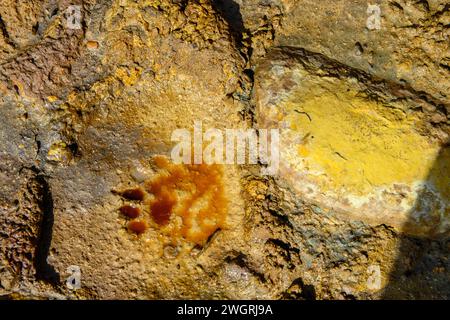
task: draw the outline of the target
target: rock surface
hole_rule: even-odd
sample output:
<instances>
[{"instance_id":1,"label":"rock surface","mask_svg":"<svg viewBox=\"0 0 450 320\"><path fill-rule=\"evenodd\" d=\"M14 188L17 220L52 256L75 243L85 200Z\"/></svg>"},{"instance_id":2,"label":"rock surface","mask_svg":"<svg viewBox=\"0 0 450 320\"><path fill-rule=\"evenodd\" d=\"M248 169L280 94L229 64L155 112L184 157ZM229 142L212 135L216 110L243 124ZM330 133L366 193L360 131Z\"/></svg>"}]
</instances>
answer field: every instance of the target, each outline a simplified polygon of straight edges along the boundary
<instances>
[{"instance_id":1,"label":"rock surface","mask_svg":"<svg viewBox=\"0 0 450 320\"><path fill-rule=\"evenodd\" d=\"M208 0L2 1L0 18L0 297L15 299L311 299L450 298L449 224L450 130L449 30L450 6L444 1L386 1L375 7L369 1L251 0ZM173 130L192 127L200 120L204 129L280 128L281 132L280 169L276 176L261 175L261 165L179 165L170 163ZM78 10L82 19L73 22Z\"/></svg>"}]
</instances>

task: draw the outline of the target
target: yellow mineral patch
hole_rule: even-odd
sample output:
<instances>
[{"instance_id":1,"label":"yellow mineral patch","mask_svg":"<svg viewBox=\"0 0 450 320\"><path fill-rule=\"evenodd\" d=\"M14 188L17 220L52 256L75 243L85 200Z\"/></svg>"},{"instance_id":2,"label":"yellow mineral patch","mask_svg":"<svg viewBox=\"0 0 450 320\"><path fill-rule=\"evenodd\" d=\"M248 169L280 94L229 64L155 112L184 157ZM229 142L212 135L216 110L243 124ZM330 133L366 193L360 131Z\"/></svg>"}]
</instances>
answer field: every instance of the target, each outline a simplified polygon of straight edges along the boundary
<instances>
[{"instance_id":1,"label":"yellow mineral patch","mask_svg":"<svg viewBox=\"0 0 450 320\"><path fill-rule=\"evenodd\" d=\"M99 45L98 41L90 40L86 42L86 47L91 50L93 50L98 49Z\"/></svg>"},{"instance_id":2,"label":"yellow mineral patch","mask_svg":"<svg viewBox=\"0 0 450 320\"><path fill-rule=\"evenodd\" d=\"M142 71L140 68L134 68L128 69L123 67L116 69L115 75L123 84L129 86L133 85L138 81Z\"/></svg>"},{"instance_id":3,"label":"yellow mineral patch","mask_svg":"<svg viewBox=\"0 0 450 320\"><path fill-rule=\"evenodd\" d=\"M303 85L290 98L284 107L288 115L285 119L290 123L291 129L299 134L300 139L297 148L297 155L305 159L304 164L311 172L315 172L322 182L322 188L344 188L354 194L364 195L376 187L387 186L397 183L411 184L417 181L426 180L433 166L440 149L439 145L431 143L429 138L420 135L415 128L419 126L421 120L399 109L388 107L361 95L345 84L331 79L321 83L320 87L315 88ZM448 192L449 177L441 175L441 180L435 181ZM450 158L447 153L447 163Z\"/></svg>"},{"instance_id":4,"label":"yellow mineral patch","mask_svg":"<svg viewBox=\"0 0 450 320\"><path fill-rule=\"evenodd\" d=\"M50 103L52 103L58 100L58 97L54 96L48 96L47 99Z\"/></svg>"},{"instance_id":5,"label":"yellow mineral patch","mask_svg":"<svg viewBox=\"0 0 450 320\"><path fill-rule=\"evenodd\" d=\"M47 159L50 161L62 162L66 162L70 161L71 157L71 154L65 142L58 142L51 145L47 154Z\"/></svg>"},{"instance_id":6,"label":"yellow mineral patch","mask_svg":"<svg viewBox=\"0 0 450 320\"><path fill-rule=\"evenodd\" d=\"M369 98L355 81L316 76L300 71L298 75L298 85L286 93L285 97L277 102L276 108L268 109L265 121L281 122L283 128L281 140L281 176L292 183L293 187L305 199L337 212L372 223L385 223L416 235L445 234L449 228L450 170L450 151L428 132L422 114L412 111L406 104L397 102L387 103Z\"/></svg>"}]
</instances>

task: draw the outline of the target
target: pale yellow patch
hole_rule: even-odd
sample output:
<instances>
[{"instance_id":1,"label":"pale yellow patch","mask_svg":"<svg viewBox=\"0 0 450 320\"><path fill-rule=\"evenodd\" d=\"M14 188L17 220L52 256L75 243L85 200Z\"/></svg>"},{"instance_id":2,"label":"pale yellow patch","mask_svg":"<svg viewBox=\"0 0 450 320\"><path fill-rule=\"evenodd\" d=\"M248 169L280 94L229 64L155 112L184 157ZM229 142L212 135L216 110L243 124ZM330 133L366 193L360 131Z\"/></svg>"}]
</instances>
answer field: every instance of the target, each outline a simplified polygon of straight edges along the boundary
<instances>
[{"instance_id":1,"label":"pale yellow patch","mask_svg":"<svg viewBox=\"0 0 450 320\"><path fill-rule=\"evenodd\" d=\"M428 137L421 136L416 129L420 126L420 119L400 109L373 101L352 89L349 84L333 79L321 82L319 87L314 81L304 81L283 105L287 115L285 119L290 122L290 127L298 136L297 152L299 157L304 158L304 165L317 173L318 182L322 189L334 190L342 188L353 194L364 195L378 187L389 186L396 183L404 183L410 185L415 182L427 180L440 150L440 146ZM449 172L448 167L437 169L441 172L431 180L443 195L449 195ZM440 163L450 163L450 157L448 153L441 155Z\"/></svg>"},{"instance_id":2,"label":"pale yellow patch","mask_svg":"<svg viewBox=\"0 0 450 320\"><path fill-rule=\"evenodd\" d=\"M130 69L123 67L116 69L115 76L125 85L130 86L135 84L139 79L142 72L141 68L130 68Z\"/></svg>"},{"instance_id":3,"label":"pale yellow patch","mask_svg":"<svg viewBox=\"0 0 450 320\"><path fill-rule=\"evenodd\" d=\"M58 100L58 97L54 96L48 96L47 99L50 103L52 103Z\"/></svg>"}]
</instances>

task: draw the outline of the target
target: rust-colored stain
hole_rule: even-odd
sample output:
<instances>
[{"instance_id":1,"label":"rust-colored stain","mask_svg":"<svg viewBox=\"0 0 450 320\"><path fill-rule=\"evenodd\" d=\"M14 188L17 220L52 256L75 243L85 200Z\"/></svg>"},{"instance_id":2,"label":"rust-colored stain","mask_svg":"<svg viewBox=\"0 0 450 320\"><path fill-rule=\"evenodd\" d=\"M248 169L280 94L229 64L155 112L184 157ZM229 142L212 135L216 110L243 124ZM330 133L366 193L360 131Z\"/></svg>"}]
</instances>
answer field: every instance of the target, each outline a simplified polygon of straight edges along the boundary
<instances>
[{"instance_id":1,"label":"rust-colored stain","mask_svg":"<svg viewBox=\"0 0 450 320\"><path fill-rule=\"evenodd\" d=\"M86 42L86 46L87 48L92 50L97 49L98 49L99 45L100 44L96 41L92 40Z\"/></svg>"},{"instance_id":2,"label":"rust-colored stain","mask_svg":"<svg viewBox=\"0 0 450 320\"><path fill-rule=\"evenodd\" d=\"M137 188L133 189L129 189L122 192L122 196L127 199L130 200L135 200L140 201L144 200L145 195L144 191L140 188Z\"/></svg>"},{"instance_id":3,"label":"rust-colored stain","mask_svg":"<svg viewBox=\"0 0 450 320\"><path fill-rule=\"evenodd\" d=\"M150 213L147 217L151 225L159 229L174 240L182 238L197 244L203 244L216 230L224 227L227 213L227 200L224 195L223 172L221 165L191 165L173 164L165 156L155 156L154 162L159 172L151 179L143 183L143 189L139 188L127 190L121 194L125 199L143 201L144 211ZM120 210L125 216L132 218L129 213L133 210L124 205ZM139 228L139 232L129 226L129 230L138 234L143 233Z\"/></svg>"},{"instance_id":4,"label":"rust-colored stain","mask_svg":"<svg viewBox=\"0 0 450 320\"><path fill-rule=\"evenodd\" d=\"M140 234L144 233L147 229L147 224L145 221L133 220L129 222L127 226L129 231L133 232L139 235Z\"/></svg>"},{"instance_id":5,"label":"rust-colored stain","mask_svg":"<svg viewBox=\"0 0 450 320\"><path fill-rule=\"evenodd\" d=\"M135 207L130 205L125 205L121 207L120 210L121 213L129 218L133 219L138 218L141 212L140 208Z\"/></svg>"}]
</instances>

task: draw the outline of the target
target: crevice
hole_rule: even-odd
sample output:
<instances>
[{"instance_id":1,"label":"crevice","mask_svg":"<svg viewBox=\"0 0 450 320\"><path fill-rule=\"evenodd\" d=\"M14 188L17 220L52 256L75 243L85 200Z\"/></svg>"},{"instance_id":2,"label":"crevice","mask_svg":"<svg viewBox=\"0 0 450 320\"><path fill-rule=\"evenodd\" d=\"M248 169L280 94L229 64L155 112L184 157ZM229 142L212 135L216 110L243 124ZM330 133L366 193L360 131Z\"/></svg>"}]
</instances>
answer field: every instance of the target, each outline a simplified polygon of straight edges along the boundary
<instances>
[{"instance_id":1,"label":"crevice","mask_svg":"<svg viewBox=\"0 0 450 320\"><path fill-rule=\"evenodd\" d=\"M40 154L42 145L41 141L38 139L38 135L36 132L34 135L34 140L36 144L36 158L38 158Z\"/></svg>"},{"instance_id":2,"label":"crevice","mask_svg":"<svg viewBox=\"0 0 450 320\"><path fill-rule=\"evenodd\" d=\"M298 278L293 281L289 287L282 295L282 299L293 300L316 300L316 291L314 286L305 284L302 278Z\"/></svg>"},{"instance_id":3,"label":"crevice","mask_svg":"<svg viewBox=\"0 0 450 320\"><path fill-rule=\"evenodd\" d=\"M291 246L290 244L283 241L279 239L274 238L270 238L267 242L272 244L281 248L290 255L291 251L295 253L300 253L300 250L297 248Z\"/></svg>"},{"instance_id":4,"label":"crevice","mask_svg":"<svg viewBox=\"0 0 450 320\"><path fill-rule=\"evenodd\" d=\"M5 40L5 42L14 48L16 48L16 46L12 39L11 38L5 24L1 15L0 16L0 31L2 34Z\"/></svg>"},{"instance_id":5,"label":"crevice","mask_svg":"<svg viewBox=\"0 0 450 320\"><path fill-rule=\"evenodd\" d=\"M421 5L424 9L425 11L429 12L430 10L429 4L427 0L419 0L415 3Z\"/></svg>"},{"instance_id":6,"label":"crevice","mask_svg":"<svg viewBox=\"0 0 450 320\"><path fill-rule=\"evenodd\" d=\"M439 18L448 11L450 10L450 3L446 3L448 4L445 4L443 8L441 9L443 10L439 10L434 13L432 17L433 17L435 21L436 20Z\"/></svg>"},{"instance_id":7,"label":"crevice","mask_svg":"<svg viewBox=\"0 0 450 320\"><path fill-rule=\"evenodd\" d=\"M242 120L247 121L251 127L255 127L254 106L251 101L254 83L254 72L250 64L253 51L251 45L251 33L246 29L239 4L232 0L211 0L211 4L213 8L222 18L228 25L230 34L233 42L237 50L244 60L245 66L241 76L240 77L240 86L242 90L235 92L231 95L233 98L242 102L244 106L240 113ZM245 34L249 35L245 40L244 37Z\"/></svg>"},{"instance_id":8,"label":"crevice","mask_svg":"<svg viewBox=\"0 0 450 320\"><path fill-rule=\"evenodd\" d=\"M239 4L232 0L212 0L211 4L215 11L217 11L221 16L227 23L236 46L242 53L244 47L243 40L243 34L248 31L245 28L242 15L240 11L240 7ZM249 58L247 54L244 53L244 58Z\"/></svg>"},{"instance_id":9,"label":"crevice","mask_svg":"<svg viewBox=\"0 0 450 320\"><path fill-rule=\"evenodd\" d=\"M391 6L396 8L402 11L403 11L403 8L398 2L394 1L389 3Z\"/></svg>"},{"instance_id":10,"label":"crevice","mask_svg":"<svg viewBox=\"0 0 450 320\"><path fill-rule=\"evenodd\" d=\"M270 208L267 210L270 215L276 218L280 225L285 225L292 229L294 228L288 216L278 212L277 210Z\"/></svg>"},{"instance_id":11,"label":"crevice","mask_svg":"<svg viewBox=\"0 0 450 320\"><path fill-rule=\"evenodd\" d=\"M36 273L35 274L36 279L45 281L53 285L58 285L60 281L60 277L52 265L49 264L47 260L50 250L52 238L54 220L53 203L53 198L51 189L45 177L41 174L37 168L33 168L36 174L36 180L40 187L41 197L38 205L42 213L40 228L34 256L34 265Z\"/></svg>"},{"instance_id":12,"label":"crevice","mask_svg":"<svg viewBox=\"0 0 450 320\"><path fill-rule=\"evenodd\" d=\"M450 71L450 66L443 63L441 63L440 66L448 71Z\"/></svg>"},{"instance_id":13,"label":"crevice","mask_svg":"<svg viewBox=\"0 0 450 320\"><path fill-rule=\"evenodd\" d=\"M233 256L229 256L225 258L225 263L230 264L234 264L238 266L243 269L247 270L247 271L258 279L261 283L265 283L266 281L265 275L255 270L249 266L247 261L247 257L245 254L241 253L235 253L237 254Z\"/></svg>"}]
</instances>

